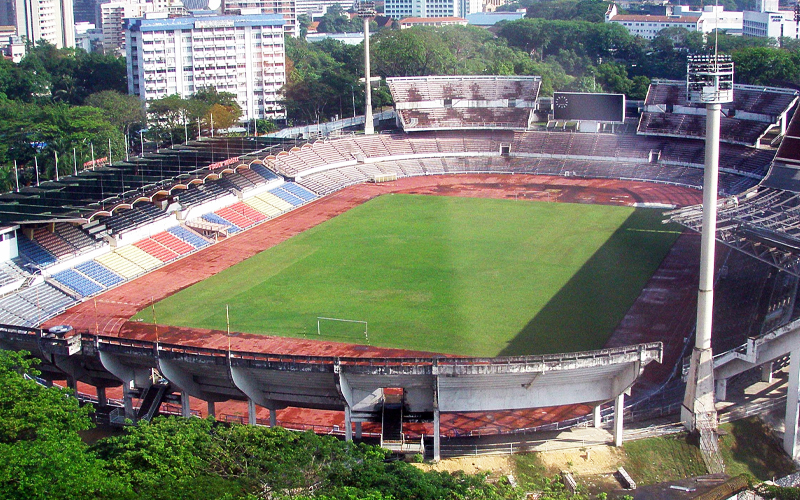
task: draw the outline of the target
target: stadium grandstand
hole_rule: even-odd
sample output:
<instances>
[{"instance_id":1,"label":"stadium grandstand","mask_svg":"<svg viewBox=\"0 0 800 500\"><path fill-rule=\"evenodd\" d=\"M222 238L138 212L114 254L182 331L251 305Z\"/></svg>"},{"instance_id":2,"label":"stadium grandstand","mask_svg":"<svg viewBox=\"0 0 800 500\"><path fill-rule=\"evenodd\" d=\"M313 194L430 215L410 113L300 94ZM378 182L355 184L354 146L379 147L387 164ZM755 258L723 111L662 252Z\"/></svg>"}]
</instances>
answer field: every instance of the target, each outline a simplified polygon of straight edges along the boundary
<instances>
[{"instance_id":1,"label":"stadium grandstand","mask_svg":"<svg viewBox=\"0 0 800 500\"><path fill-rule=\"evenodd\" d=\"M769 132L773 129L778 129L771 135L772 140L783 135L789 117L788 112L797 104L798 92L788 89L743 85L736 84L734 88L734 100L724 106L721 121L720 138L722 142L752 146L756 146L765 138L770 139ZM686 90L686 83L682 81L654 80L649 89L638 125L638 134L671 137L692 137L703 138L705 134L705 110L702 106L689 102Z\"/></svg>"},{"instance_id":2,"label":"stadium grandstand","mask_svg":"<svg viewBox=\"0 0 800 500\"><path fill-rule=\"evenodd\" d=\"M767 174L759 184L737 195L728 196L720 201L716 233L718 240L769 264L800 277L800 196L800 120L795 113ZM702 227L701 206L692 206L670 213L670 219L696 231Z\"/></svg>"},{"instance_id":3,"label":"stadium grandstand","mask_svg":"<svg viewBox=\"0 0 800 500\"><path fill-rule=\"evenodd\" d=\"M537 77L425 77L388 79L401 129L373 135L344 135L309 141L257 138L203 139L0 195L0 319L1 345L30 349L42 355L83 356L73 376L97 387L141 383L156 369L185 393L209 402L235 400L268 407L273 420L275 409L287 406L344 410L346 422L371 420L380 410L372 394L387 387L414 387L418 414L428 418L433 411L438 440L438 412L490 411L535 407L534 388L548 393L547 404L590 404L614 400L621 422L622 395L648 362L662 360L662 345L649 344L568 355L491 360L424 358L366 361L362 359L261 354L175 345L135 340L110 339L100 326L73 339L53 337L39 326L74 305L226 239L351 185L410 177L472 173L519 174L642 181L701 189L705 146L696 131L702 111L686 104L685 88L675 82L653 82L636 132L606 133L548 129L533 122L541 80ZM778 269L800 275L800 226L796 212L800 209L800 120L785 123L798 98L794 91L736 86L737 98L726 112L727 118L759 129L750 135L724 123L720 159L720 240ZM697 206L671 212L669 218L692 229L700 228L700 212ZM686 126L663 125L669 132L650 125L650 115L688 117ZM580 399L559 398L576 379L587 380ZM772 314L769 327L784 326L795 317L792 309L776 321ZM778 138L787 129L778 150L763 139L771 128ZM797 288L774 286L780 303ZM496 400L487 395L502 385L507 389ZM131 395L126 392L125 415L131 416ZM472 407L475 390L487 399ZM53 370L70 370L73 365L62 361ZM266 393L266 379L275 384L275 393ZM741 342L729 339L726 348L737 349ZM228 355L229 363L214 362Z\"/></svg>"},{"instance_id":4,"label":"stadium grandstand","mask_svg":"<svg viewBox=\"0 0 800 500\"><path fill-rule=\"evenodd\" d=\"M0 270L0 294L42 282L70 297L65 307L172 261L313 200L358 183L415 176L466 173L507 173L640 180L699 188L702 183L704 144L696 138L619 133L583 133L547 130L503 130L490 125L481 130L461 130L448 126L426 131L414 128L367 136L354 135L306 141L259 138L204 139L104 166L0 195L0 219L9 229L6 243L13 244L13 254ZM532 111L541 81L538 77L429 77L389 79L397 103L428 103L461 97L472 103L522 102ZM731 197L758 186L770 168L776 150L724 142L720 157L720 194ZM650 102L685 99L685 91L670 83L655 82L647 95ZM64 310L29 311L23 307L19 319L9 317L9 323L29 327ZM780 115L797 100L794 92L768 89L774 111ZM743 115L762 105L752 98L736 100L746 109L735 113ZM11 296L0 298L0 308L13 309ZM793 128L780 151L791 151ZM774 165L769 178L774 179L783 171Z\"/></svg>"},{"instance_id":5,"label":"stadium grandstand","mask_svg":"<svg viewBox=\"0 0 800 500\"><path fill-rule=\"evenodd\" d=\"M415 130L468 129L497 129L524 130L530 128L533 121L541 81L539 77L463 76L430 76L426 77L406 77L388 78L387 83L394 99L398 123L407 131Z\"/></svg>"}]
</instances>

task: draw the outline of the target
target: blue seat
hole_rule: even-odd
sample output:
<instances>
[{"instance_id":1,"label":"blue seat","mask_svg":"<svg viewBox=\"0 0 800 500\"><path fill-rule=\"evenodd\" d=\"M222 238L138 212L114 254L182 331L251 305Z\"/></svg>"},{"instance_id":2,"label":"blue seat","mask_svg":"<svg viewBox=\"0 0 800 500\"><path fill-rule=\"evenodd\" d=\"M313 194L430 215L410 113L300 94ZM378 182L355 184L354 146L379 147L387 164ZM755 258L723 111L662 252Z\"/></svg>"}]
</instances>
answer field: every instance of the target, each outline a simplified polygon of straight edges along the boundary
<instances>
[{"instance_id":1,"label":"blue seat","mask_svg":"<svg viewBox=\"0 0 800 500\"><path fill-rule=\"evenodd\" d=\"M242 230L242 228L213 212L203 215L202 218L210 222L227 226L230 233L234 233L238 232Z\"/></svg>"},{"instance_id":2,"label":"blue seat","mask_svg":"<svg viewBox=\"0 0 800 500\"><path fill-rule=\"evenodd\" d=\"M191 245L195 248L202 248L210 244L210 243L193 232L181 226L177 226L166 230L175 236Z\"/></svg>"},{"instance_id":3,"label":"blue seat","mask_svg":"<svg viewBox=\"0 0 800 500\"><path fill-rule=\"evenodd\" d=\"M125 281L123 278L107 268L94 261L88 261L76 266L75 270L81 273L106 287L110 287Z\"/></svg>"},{"instance_id":4,"label":"blue seat","mask_svg":"<svg viewBox=\"0 0 800 500\"><path fill-rule=\"evenodd\" d=\"M54 274L53 278L61 283L74 290L84 297L93 295L105 289L106 288L89 279L73 269L68 269Z\"/></svg>"},{"instance_id":5,"label":"blue seat","mask_svg":"<svg viewBox=\"0 0 800 500\"><path fill-rule=\"evenodd\" d=\"M18 244L18 250L24 257L40 267L45 267L54 264L57 260L57 258L43 248L37 243L29 239L23 235L19 233Z\"/></svg>"}]
</instances>

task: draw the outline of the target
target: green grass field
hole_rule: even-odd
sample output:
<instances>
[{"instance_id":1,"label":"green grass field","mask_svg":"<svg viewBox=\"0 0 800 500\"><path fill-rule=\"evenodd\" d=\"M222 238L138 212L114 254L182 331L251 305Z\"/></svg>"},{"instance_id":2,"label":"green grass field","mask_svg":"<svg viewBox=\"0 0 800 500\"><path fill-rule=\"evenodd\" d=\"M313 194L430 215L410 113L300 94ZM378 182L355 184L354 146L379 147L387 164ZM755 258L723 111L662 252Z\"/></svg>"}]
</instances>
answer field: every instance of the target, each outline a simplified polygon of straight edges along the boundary
<instances>
[{"instance_id":1,"label":"green grass field","mask_svg":"<svg viewBox=\"0 0 800 500\"><path fill-rule=\"evenodd\" d=\"M383 195L278 245L156 304L158 323L225 330L225 305L230 305L231 331L364 343L363 324L323 322L321 336L316 335L318 316L368 321L369 344L477 356L514 355L600 349L680 233L675 227L661 225L661 211L608 206L412 195ZM153 320L149 308L135 317L145 322Z\"/></svg>"}]
</instances>

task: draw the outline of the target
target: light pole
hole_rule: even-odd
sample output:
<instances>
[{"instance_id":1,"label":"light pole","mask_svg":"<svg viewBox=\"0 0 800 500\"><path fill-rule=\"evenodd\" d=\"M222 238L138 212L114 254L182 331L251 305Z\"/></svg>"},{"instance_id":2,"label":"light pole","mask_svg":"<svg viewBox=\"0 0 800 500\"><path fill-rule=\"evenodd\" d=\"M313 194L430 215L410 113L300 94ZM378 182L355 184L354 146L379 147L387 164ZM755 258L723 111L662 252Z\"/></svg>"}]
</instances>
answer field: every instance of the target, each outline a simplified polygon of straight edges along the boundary
<instances>
[{"instance_id":1,"label":"light pole","mask_svg":"<svg viewBox=\"0 0 800 500\"><path fill-rule=\"evenodd\" d=\"M690 101L706 105L706 132L700 267L695 346L692 351L685 395L680 419L689 430L716 430L715 390L711 341L712 327L715 240L717 212L720 122L722 104L733 101L733 63L730 56L716 54L689 56L687 67L687 94Z\"/></svg>"},{"instance_id":2,"label":"light pole","mask_svg":"<svg viewBox=\"0 0 800 500\"><path fill-rule=\"evenodd\" d=\"M370 66L369 23L371 18L374 18L376 14L374 2L370 1L360 1L358 5L358 16L363 19L365 62L365 126L364 131L365 135L374 134L374 128L372 110L371 88L370 75L371 71Z\"/></svg>"}]
</instances>

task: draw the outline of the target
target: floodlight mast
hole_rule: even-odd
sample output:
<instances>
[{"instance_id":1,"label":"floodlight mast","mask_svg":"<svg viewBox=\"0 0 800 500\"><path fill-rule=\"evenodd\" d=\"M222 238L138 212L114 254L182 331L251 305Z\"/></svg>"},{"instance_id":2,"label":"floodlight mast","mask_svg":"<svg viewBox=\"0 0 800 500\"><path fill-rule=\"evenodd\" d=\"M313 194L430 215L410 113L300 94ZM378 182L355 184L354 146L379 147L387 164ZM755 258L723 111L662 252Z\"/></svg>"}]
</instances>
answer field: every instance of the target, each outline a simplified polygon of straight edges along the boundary
<instances>
[{"instance_id":1,"label":"floodlight mast","mask_svg":"<svg viewBox=\"0 0 800 500\"><path fill-rule=\"evenodd\" d=\"M371 72L370 65L369 24L370 20L376 16L375 3L372 1L358 1L358 7L357 14L363 21L364 41L365 63L365 126L364 131L365 135L369 135L374 134L374 129L372 107L370 74Z\"/></svg>"},{"instance_id":2,"label":"floodlight mast","mask_svg":"<svg viewBox=\"0 0 800 500\"><path fill-rule=\"evenodd\" d=\"M689 101L706 105L706 131L701 244L701 254L695 346L692 352L684 400L681 412L681 420L688 430L716 430L716 415L714 393L713 355L711 345L714 277L715 235L716 231L719 155L720 121L722 103L733 102L733 63L728 55L689 55L687 67L687 94Z\"/></svg>"}]
</instances>

